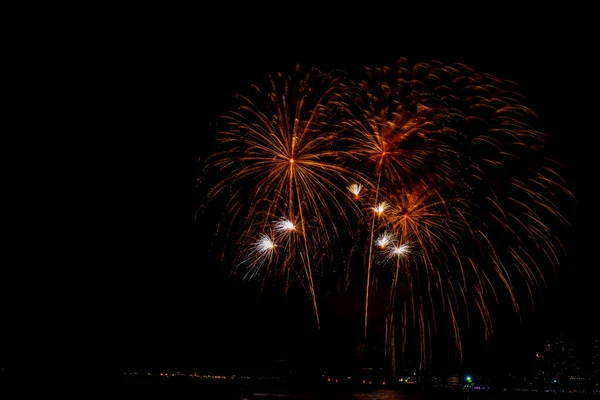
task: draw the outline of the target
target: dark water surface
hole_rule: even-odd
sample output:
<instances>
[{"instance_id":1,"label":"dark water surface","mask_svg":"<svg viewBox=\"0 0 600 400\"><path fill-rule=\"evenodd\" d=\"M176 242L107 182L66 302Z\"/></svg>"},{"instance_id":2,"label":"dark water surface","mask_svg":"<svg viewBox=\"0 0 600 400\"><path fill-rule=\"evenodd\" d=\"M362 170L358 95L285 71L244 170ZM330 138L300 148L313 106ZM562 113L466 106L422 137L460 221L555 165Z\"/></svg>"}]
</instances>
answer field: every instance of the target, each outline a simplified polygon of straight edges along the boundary
<instances>
[{"instance_id":1,"label":"dark water surface","mask_svg":"<svg viewBox=\"0 0 600 400\"><path fill-rule=\"evenodd\" d=\"M522 399L520 400L537 400L550 399L557 400L600 399L600 396L596 396L577 394L559 394L535 392L453 391L415 388L374 390L367 392L358 392L350 390L314 389L307 389L299 388L285 391L239 385L210 384L194 382L175 382L127 382L123 385L123 389L120 397L127 398L146 398L146 397L170 399L179 398L193 399L236 400L272 400L276 399L289 400L301 399L308 400L322 400L326 399L337 400L496 400Z\"/></svg>"}]
</instances>

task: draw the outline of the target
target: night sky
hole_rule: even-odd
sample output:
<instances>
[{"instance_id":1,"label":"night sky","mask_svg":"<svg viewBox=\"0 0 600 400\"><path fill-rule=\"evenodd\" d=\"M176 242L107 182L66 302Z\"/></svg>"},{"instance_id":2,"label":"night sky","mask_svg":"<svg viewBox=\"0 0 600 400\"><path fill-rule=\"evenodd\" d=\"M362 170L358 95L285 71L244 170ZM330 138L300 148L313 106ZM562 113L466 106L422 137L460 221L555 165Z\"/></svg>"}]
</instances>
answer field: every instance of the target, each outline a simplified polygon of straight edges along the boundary
<instances>
[{"instance_id":1,"label":"night sky","mask_svg":"<svg viewBox=\"0 0 600 400\"><path fill-rule=\"evenodd\" d=\"M281 296L276 287L259 296L256 284L231 278L228 265L219 262L219 250L211 246L218 215L199 212L202 191L195 184L204 159L213 151L216 117L226 112L234 94L245 91L250 84L264 80L269 72L292 71L296 63L326 69L339 68L360 73L364 66L393 65L397 57L465 63L476 70L519 82L528 104L541 118L542 129L551 135L550 145L555 158L564 163L564 176L577 199L562 210L572 223L573 232L564 236L566 251L559 273L548 278L548 287L536 297L536 310L532 313L525 304L521 323L506 309L501 308L493 317L495 333L490 344L474 333L467 347L465 367L488 372L506 372L530 359L545 339L562 332L584 341L600 335L593 321L599 302L595 228L597 221L592 193L596 185L592 138L596 136L590 90L596 75L582 33L559 28L549 23L528 28L499 21L482 32L482 22L476 26L465 25L448 35L418 29L396 32L393 28L357 30L351 23L326 32L285 37L285 29L248 30L231 22L222 21L224 25L191 33L144 36L142 31L126 37L104 62L111 94L106 93L106 136L114 139L115 155L99 160L109 172L109 190L102 195L111 209L111 229L102 242L106 292L102 294L105 326L114 339L113 364L131 369L206 368L238 366L253 367L279 359L319 362L321 333L315 330L311 307L305 296ZM499 33L503 24L510 25L509 33Z\"/></svg>"}]
</instances>

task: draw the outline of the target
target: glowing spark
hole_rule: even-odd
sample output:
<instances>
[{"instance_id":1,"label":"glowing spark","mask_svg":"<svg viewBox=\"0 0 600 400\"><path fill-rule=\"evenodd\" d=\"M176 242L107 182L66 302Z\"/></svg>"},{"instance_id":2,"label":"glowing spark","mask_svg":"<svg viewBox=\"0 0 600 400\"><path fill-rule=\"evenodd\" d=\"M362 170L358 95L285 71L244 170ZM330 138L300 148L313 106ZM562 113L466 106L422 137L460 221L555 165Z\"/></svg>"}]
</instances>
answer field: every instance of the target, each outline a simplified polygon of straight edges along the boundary
<instances>
[{"instance_id":1,"label":"glowing spark","mask_svg":"<svg viewBox=\"0 0 600 400\"><path fill-rule=\"evenodd\" d=\"M276 246L272 239L267 235L262 235L260 239L255 243L254 247L254 251L259 254L263 255L269 253L274 250Z\"/></svg>"},{"instance_id":2,"label":"glowing spark","mask_svg":"<svg viewBox=\"0 0 600 400\"><path fill-rule=\"evenodd\" d=\"M394 245L394 246L390 248L390 255L393 256L399 256L397 257L403 256L410 253L411 246L410 246L408 242L400 245Z\"/></svg>"},{"instance_id":3,"label":"glowing spark","mask_svg":"<svg viewBox=\"0 0 600 400\"><path fill-rule=\"evenodd\" d=\"M354 183L349 186L348 189L355 197L356 198L358 198L363 188L364 187L360 184Z\"/></svg>"},{"instance_id":4,"label":"glowing spark","mask_svg":"<svg viewBox=\"0 0 600 400\"><path fill-rule=\"evenodd\" d=\"M258 275L262 266L271 261L275 252L276 246L272 238L265 234L264 234L252 245L247 258L244 262L248 262L248 268L245 274L245 278L251 279Z\"/></svg>"},{"instance_id":5,"label":"glowing spark","mask_svg":"<svg viewBox=\"0 0 600 400\"><path fill-rule=\"evenodd\" d=\"M371 208L376 212L376 213L380 215L385 212L385 211L388 207L387 203L386 202L382 202L377 205L377 206Z\"/></svg>"},{"instance_id":6,"label":"glowing spark","mask_svg":"<svg viewBox=\"0 0 600 400\"><path fill-rule=\"evenodd\" d=\"M292 158L289 159L290 164L292 164L296 161Z\"/></svg>"},{"instance_id":7,"label":"glowing spark","mask_svg":"<svg viewBox=\"0 0 600 400\"><path fill-rule=\"evenodd\" d=\"M385 249L389 243L390 244L393 240L393 235L386 231L385 231L376 239L375 244L379 247L383 249Z\"/></svg>"},{"instance_id":8,"label":"glowing spark","mask_svg":"<svg viewBox=\"0 0 600 400\"><path fill-rule=\"evenodd\" d=\"M294 223L288 219L284 219L275 223L275 229L280 232L287 232L296 230L296 227Z\"/></svg>"}]
</instances>

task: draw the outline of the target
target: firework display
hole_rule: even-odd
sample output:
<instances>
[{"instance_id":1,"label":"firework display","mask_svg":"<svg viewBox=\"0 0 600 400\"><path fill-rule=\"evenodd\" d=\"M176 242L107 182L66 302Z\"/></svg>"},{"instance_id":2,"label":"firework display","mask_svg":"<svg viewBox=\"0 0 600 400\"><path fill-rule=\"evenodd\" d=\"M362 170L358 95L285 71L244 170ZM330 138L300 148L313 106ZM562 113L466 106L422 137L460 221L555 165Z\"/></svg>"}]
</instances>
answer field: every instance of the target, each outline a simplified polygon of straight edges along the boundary
<instances>
[{"instance_id":1,"label":"firework display","mask_svg":"<svg viewBox=\"0 0 600 400\"><path fill-rule=\"evenodd\" d=\"M535 128L538 116L527 107L516 83L475 71L462 64L447 65L438 61L413 63L401 58L394 67L366 68L366 78L355 80L340 71L326 72L298 67L292 74L271 76L268 85L254 86L249 94L237 97L237 104L222 119L224 129L217 136L221 149L210 158L209 168L219 171L221 179L208 193L212 202L223 202L229 236L235 243L235 270L248 279L274 280L286 287L296 283L307 291L319 324L319 295L332 275L345 284L336 286L341 291L354 284L362 289L365 337L374 311L370 299L375 291L385 291L389 300L384 312L386 353L395 364L397 342L404 351L409 337L415 337L424 359L438 323L443 320L452 326L458 354L462 353L461 325L476 316L482 323L487 338L493 333L489 304L508 299L518 315L523 298L533 298L536 287L543 285L546 273L558 266L561 246L553 230L557 224L567 225L559 210L563 199L571 195L560 176L560 166L544 156L546 135Z\"/></svg>"}]
</instances>

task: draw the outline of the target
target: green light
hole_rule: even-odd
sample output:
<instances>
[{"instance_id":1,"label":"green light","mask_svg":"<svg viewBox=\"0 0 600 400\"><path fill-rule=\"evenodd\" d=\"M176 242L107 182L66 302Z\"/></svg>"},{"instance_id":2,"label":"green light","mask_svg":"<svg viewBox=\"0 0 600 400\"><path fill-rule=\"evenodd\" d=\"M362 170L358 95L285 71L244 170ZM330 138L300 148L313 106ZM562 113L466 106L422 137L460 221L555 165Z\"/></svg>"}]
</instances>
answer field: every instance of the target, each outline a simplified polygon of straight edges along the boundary
<instances>
[{"instance_id":1,"label":"green light","mask_svg":"<svg viewBox=\"0 0 600 400\"><path fill-rule=\"evenodd\" d=\"M472 380L473 379L469 376L466 377L467 382L471 382Z\"/></svg>"}]
</instances>

